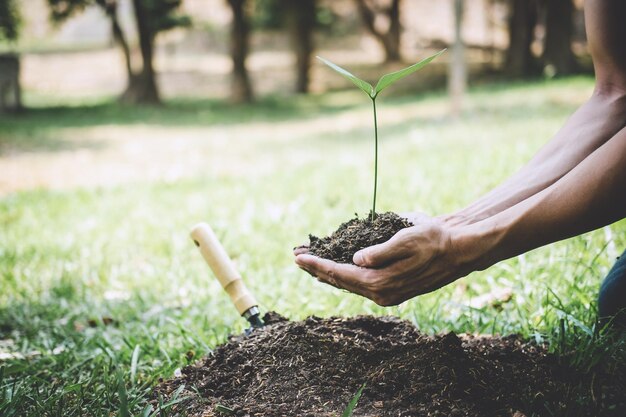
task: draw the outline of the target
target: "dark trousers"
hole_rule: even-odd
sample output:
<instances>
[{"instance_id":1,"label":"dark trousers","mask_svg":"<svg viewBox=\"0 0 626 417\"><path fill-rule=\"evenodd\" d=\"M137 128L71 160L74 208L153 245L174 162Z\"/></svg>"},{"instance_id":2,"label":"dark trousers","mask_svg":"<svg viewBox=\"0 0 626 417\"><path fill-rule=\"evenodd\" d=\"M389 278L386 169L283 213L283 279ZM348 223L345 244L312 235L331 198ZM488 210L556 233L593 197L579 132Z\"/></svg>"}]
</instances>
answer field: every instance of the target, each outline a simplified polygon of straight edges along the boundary
<instances>
[{"instance_id":1,"label":"dark trousers","mask_svg":"<svg viewBox=\"0 0 626 417\"><path fill-rule=\"evenodd\" d=\"M600 287L598 302L598 311L599 317L603 320L613 319L613 323L626 327L626 251L625 251L618 259L602 283Z\"/></svg>"}]
</instances>

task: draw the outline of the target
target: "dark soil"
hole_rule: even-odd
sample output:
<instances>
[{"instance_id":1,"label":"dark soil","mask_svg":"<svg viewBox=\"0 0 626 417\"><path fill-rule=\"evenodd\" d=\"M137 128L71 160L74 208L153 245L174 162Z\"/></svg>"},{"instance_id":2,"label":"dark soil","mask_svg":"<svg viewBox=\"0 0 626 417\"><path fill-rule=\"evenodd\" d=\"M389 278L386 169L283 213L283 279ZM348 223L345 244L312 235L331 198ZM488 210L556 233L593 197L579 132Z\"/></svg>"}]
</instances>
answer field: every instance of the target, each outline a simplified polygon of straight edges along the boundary
<instances>
[{"instance_id":1,"label":"dark soil","mask_svg":"<svg viewBox=\"0 0 626 417\"><path fill-rule=\"evenodd\" d=\"M347 222L340 225L338 229L329 236L320 238L310 235L309 253L319 257L332 260L339 263L352 263L354 253L364 248L387 241L403 228L413 226L409 221L392 212L377 214L373 223L368 216L364 219L355 218Z\"/></svg>"},{"instance_id":2,"label":"dark soil","mask_svg":"<svg viewBox=\"0 0 626 417\"><path fill-rule=\"evenodd\" d=\"M233 415L240 416L339 416L362 384L366 384L354 416L605 416L625 416L625 366L623 361L610 367L598 364L592 371L582 372L565 365L569 361L547 353L545 347L526 343L516 336L500 337L458 336L452 333L434 337L421 334L411 323L390 317L378 318L368 316L323 319L311 317L301 322L289 322L276 315L265 320L274 324L255 330L249 337L236 337L194 365L185 367L181 377L164 382L156 387L155 396L162 394L165 402L183 385L179 398L187 398L173 406L174 415L209 416Z\"/></svg>"}]
</instances>

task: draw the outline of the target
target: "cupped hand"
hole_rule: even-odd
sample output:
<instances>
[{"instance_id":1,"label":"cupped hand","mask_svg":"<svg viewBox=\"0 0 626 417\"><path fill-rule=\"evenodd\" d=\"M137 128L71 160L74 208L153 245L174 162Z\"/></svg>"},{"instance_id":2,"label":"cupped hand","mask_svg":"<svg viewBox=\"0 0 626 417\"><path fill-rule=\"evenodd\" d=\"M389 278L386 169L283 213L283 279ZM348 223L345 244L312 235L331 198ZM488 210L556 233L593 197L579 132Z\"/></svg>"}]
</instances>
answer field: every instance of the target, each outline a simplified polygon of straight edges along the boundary
<instances>
[{"instance_id":1,"label":"cupped hand","mask_svg":"<svg viewBox=\"0 0 626 417\"><path fill-rule=\"evenodd\" d=\"M435 290L457 279L465 274L457 260L449 229L439 220L421 216L416 225L402 230L392 237L389 241L363 249L354 255L353 262L357 265L341 264L311 255L303 251L296 253L296 264L323 282L363 296L372 300L382 306L396 305L415 296Z\"/></svg>"}]
</instances>

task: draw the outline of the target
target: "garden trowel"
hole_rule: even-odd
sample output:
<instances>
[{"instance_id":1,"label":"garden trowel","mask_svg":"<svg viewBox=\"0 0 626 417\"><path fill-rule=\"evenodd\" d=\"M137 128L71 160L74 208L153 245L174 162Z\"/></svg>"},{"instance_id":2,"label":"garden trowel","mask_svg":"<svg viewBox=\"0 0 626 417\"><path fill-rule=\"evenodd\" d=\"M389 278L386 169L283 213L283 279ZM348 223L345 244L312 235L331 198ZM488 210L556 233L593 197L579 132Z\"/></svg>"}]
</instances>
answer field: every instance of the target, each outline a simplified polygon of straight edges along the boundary
<instances>
[{"instance_id":1,"label":"garden trowel","mask_svg":"<svg viewBox=\"0 0 626 417\"><path fill-rule=\"evenodd\" d=\"M197 247L198 246L203 257L217 278L221 285L228 294L237 311L251 324L251 328L246 331L248 334L252 329L264 326L264 324L260 317L260 312L257 302L255 298L245 285L240 274L236 269L232 261L219 241L210 226L205 223L200 223L192 228L190 235Z\"/></svg>"}]
</instances>

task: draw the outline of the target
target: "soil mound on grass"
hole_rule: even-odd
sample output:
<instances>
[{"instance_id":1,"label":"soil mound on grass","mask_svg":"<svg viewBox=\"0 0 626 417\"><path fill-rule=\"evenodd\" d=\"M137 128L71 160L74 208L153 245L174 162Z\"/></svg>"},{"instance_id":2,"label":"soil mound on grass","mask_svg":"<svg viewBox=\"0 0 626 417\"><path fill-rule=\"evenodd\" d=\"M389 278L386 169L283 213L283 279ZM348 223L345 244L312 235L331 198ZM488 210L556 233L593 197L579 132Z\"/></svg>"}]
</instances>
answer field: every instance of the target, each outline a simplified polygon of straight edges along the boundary
<instances>
[{"instance_id":1,"label":"soil mound on grass","mask_svg":"<svg viewBox=\"0 0 626 417\"><path fill-rule=\"evenodd\" d=\"M423 335L411 323L390 317L377 318L369 316L323 319L312 317L300 322L289 322L275 315L269 321L275 323L254 331L249 337L235 337L196 364L183 368L181 377L161 383L156 389L167 401L184 384L178 398L187 398L173 406L173 414L197 416L339 416L361 386L366 384L353 416L529 416L533 415L584 416L622 416L625 409L624 363L608 372L599 368L587 373L580 373L562 364L542 346L526 343L514 336L501 338L489 337L458 336L452 333L435 337Z\"/></svg>"},{"instance_id":2,"label":"soil mound on grass","mask_svg":"<svg viewBox=\"0 0 626 417\"><path fill-rule=\"evenodd\" d=\"M309 234L309 252L319 257L332 260L339 263L353 263L353 254L364 248L387 241L403 228L413 226L409 221L392 212L388 212L377 215L372 223L369 216L364 219L355 218L340 225L338 229L329 236L321 238Z\"/></svg>"}]
</instances>

